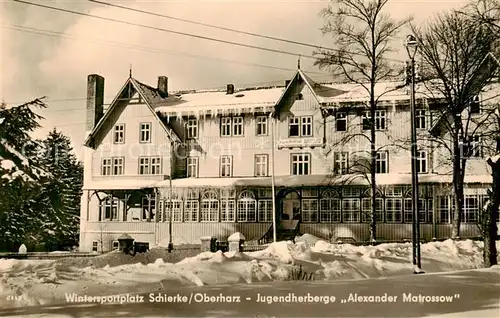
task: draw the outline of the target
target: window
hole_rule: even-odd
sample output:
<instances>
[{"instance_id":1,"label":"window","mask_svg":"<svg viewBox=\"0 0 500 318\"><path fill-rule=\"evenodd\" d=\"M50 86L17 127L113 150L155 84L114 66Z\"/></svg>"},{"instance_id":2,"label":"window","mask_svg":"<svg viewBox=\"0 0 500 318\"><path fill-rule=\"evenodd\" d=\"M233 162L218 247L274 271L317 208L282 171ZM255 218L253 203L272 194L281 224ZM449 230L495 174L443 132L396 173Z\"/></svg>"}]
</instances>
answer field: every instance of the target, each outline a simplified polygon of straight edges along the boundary
<instances>
[{"instance_id":1,"label":"window","mask_svg":"<svg viewBox=\"0 0 500 318\"><path fill-rule=\"evenodd\" d=\"M203 195L201 202L200 217L200 221L205 222L217 222L219 218L219 201L217 195L214 191L206 191Z\"/></svg>"},{"instance_id":2,"label":"window","mask_svg":"<svg viewBox=\"0 0 500 318\"><path fill-rule=\"evenodd\" d=\"M220 159L220 176L223 177L232 177L232 156L221 156Z\"/></svg>"},{"instance_id":3,"label":"window","mask_svg":"<svg viewBox=\"0 0 500 318\"><path fill-rule=\"evenodd\" d=\"M222 136L231 136L231 117L221 117L220 130L221 137Z\"/></svg>"},{"instance_id":4,"label":"window","mask_svg":"<svg viewBox=\"0 0 500 318\"><path fill-rule=\"evenodd\" d=\"M112 250L118 250L119 248L119 241L113 241L112 244Z\"/></svg>"},{"instance_id":5,"label":"window","mask_svg":"<svg viewBox=\"0 0 500 318\"><path fill-rule=\"evenodd\" d=\"M479 210L479 201L477 196L466 196L464 201L464 205L463 222L466 223L476 223Z\"/></svg>"},{"instance_id":6,"label":"window","mask_svg":"<svg viewBox=\"0 0 500 318\"><path fill-rule=\"evenodd\" d=\"M375 111L375 118L374 123L376 131L377 130L385 130L386 128L386 111L384 110L379 110ZM370 130L371 124L371 118L370 111L366 111L364 114L363 119L363 130Z\"/></svg>"},{"instance_id":7,"label":"window","mask_svg":"<svg viewBox=\"0 0 500 318\"><path fill-rule=\"evenodd\" d=\"M302 117L293 117L289 118L289 137L309 137L313 135L312 130L312 117L310 116L304 116Z\"/></svg>"},{"instance_id":8,"label":"window","mask_svg":"<svg viewBox=\"0 0 500 318\"><path fill-rule=\"evenodd\" d=\"M186 124L187 136L188 139L196 139L198 136L198 120L194 118L190 119L188 119Z\"/></svg>"},{"instance_id":9,"label":"window","mask_svg":"<svg viewBox=\"0 0 500 318\"><path fill-rule=\"evenodd\" d=\"M293 117L289 119L289 137L296 137L300 136L300 118L297 117Z\"/></svg>"},{"instance_id":10,"label":"window","mask_svg":"<svg viewBox=\"0 0 500 318\"><path fill-rule=\"evenodd\" d=\"M159 157L139 157L139 174L142 175L150 175L148 174L156 175L161 174L161 158Z\"/></svg>"},{"instance_id":11,"label":"window","mask_svg":"<svg viewBox=\"0 0 500 318\"><path fill-rule=\"evenodd\" d=\"M361 202L362 206L361 205L362 213L362 221L365 222L371 222L371 217L372 211L371 206L372 206L371 202L371 198L363 198ZM383 200L382 198L376 198L376 205L375 214L376 222L383 222L384 219L383 216L384 211Z\"/></svg>"},{"instance_id":12,"label":"window","mask_svg":"<svg viewBox=\"0 0 500 318\"><path fill-rule=\"evenodd\" d=\"M113 171L113 175L123 175L124 173L124 158L122 157L114 157L113 160L113 168L112 166Z\"/></svg>"},{"instance_id":13,"label":"window","mask_svg":"<svg viewBox=\"0 0 500 318\"><path fill-rule=\"evenodd\" d=\"M318 222L318 200L316 199L302 199L302 221L305 222Z\"/></svg>"},{"instance_id":14,"label":"window","mask_svg":"<svg viewBox=\"0 0 500 318\"><path fill-rule=\"evenodd\" d=\"M102 160L101 171L101 175L111 175L112 173L112 159L110 158L103 158Z\"/></svg>"},{"instance_id":15,"label":"window","mask_svg":"<svg viewBox=\"0 0 500 318\"><path fill-rule=\"evenodd\" d=\"M384 151L382 152L378 152L376 155L376 173L388 173L388 152Z\"/></svg>"},{"instance_id":16,"label":"window","mask_svg":"<svg viewBox=\"0 0 500 318\"><path fill-rule=\"evenodd\" d=\"M221 203L220 201L221 209L221 222L233 222L235 221L236 211L236 206L235 197L236 193L234 189L222 189L221 192Z\"/></svg>"},{"instance_id":17,"label":"window","mask_svg":"<svg viewBox=\"0 0 500 318\"><path fill-rule=\"evenodd\" d=\"M140 126L140 133L139 131L140 138L140 142L146 143L147 142L151 142L151 123L141 123Z\"/></svg>"},{"instance_id":18,"label":"window","mask_svg":"<svg viewBox=\"0 0 500 318\"><path fill-rule=\"evenodd\" d=\"M347 129L347 114L344 112L337 112L336 115L336 131L346 131Z\"/></svg>"},{"instance_id":19,"label":"window","mask_svg":"<svg viewBox=\"0 0 500 318\"><path fill-rule=\"evenodd\" d=\"M479 136L468 135L463 142L460 142L460 146L462 154L462 157L467 158L476 157L482 157L482 153L481 140Z\"/></svg>"},{"instance_id":20,"label":"window","mask_svg":"<svg viewBox=\"0 0 500 318\"><path fill-rule=\"evenodd\" d=\"M153 175L157 175L161 174L161 158L159 157L152 157L151 160L151 174Z\"/></svg>"},{"instance_id":21,"label":"window","mask_svg":"<svg viewBox=\"0 0 500 318\"><path fill-rule=\"evenodd\" d=\"M291 175L309 175L310 173L310 155L308 154L293 154L291 155L292 167Z\"/></svg>"},{"instance_id":22,"label":"window","mask_svg":"<svg viewBox=\"0 0 500 318\"><path fill-rule=\"evenodd\" d=\"M197 200L187 200L185 201L184 214L184 221L187 222L197 222L198 220L199 201Z\"/></svg>"},{"instance_id":23,"label":"window","mask_svg":"<svg viewBox=\"0 0 500 318\"><path fill-rule=\"evenodd\" d=\"M140 175L144 175L149 174L149 158L147 157L140 157L139 160L139 173Z\"/></svg>"},{"instance_id":24,"label":"window","mask_svg":"<svg viewBox=\"0 0 500 318\"><path fill-rule=\"evenodd\" d=\"M188 157L187 160L187 177L198 177L198 157Z\"/></svg>"},{"instance_id":25,"label":"window","mask_svg":"<svg viewBox=\"0 0 500 318\"><path fill-rule=\"evenodd\" d=\"M439 218L438 222L441 223L450 223L450 210L449 197L445 196L446 197L439 197L438 202L439 203L438 208Z\"/></svg>"},{"instance_id":26,"label":"window","mask_svg":"<svg viewBox=\"0 0 500 318\"><path fill-rule=\"evenodd\" d=\"M142 200L142 219L145 220L154 220L156 212L156 202L154 198L143 197Z\"/></svg>"},{"instance_id":27,"label":"window","mask_svg":"<svg viewBox=\"0 0 500 318\"><path fill-rule=\"evenodd\" d=\"M245 190L240 194L238 202L238 222L257 222L257 203L254 195L251 191Z\"/></svg>"},{"instance_id":28,"label":"window","mask_svg":"<svg viewBox=\"0 0 500 318\"><path fill-rule=\"evenodd\" d=\"M347 152L335 152L334 155L334 164L333 171L335 175L340 175L349 173L348 172L348 161L349 153Z\"/></svg>"},{"instance_id":29,"label":"window","mask_svg":"<svg viewBox=\"0 0 500 318\"><path fill-rule=\"evenodd\" d=\"M243 136L243 117L221 117L220 128L220 132L221 136Z\"/></svg>"},{"instance_id":30,"label":"window","mask_svg":"<svg viewBox=\"0 0 500 318\"><path fill-rule=\"evenodd\" d=\"M268 134L268 128L267 130L268 124L268 118L265 116L257 116L256 119L256 135L259 136L263 136Z\"/></svg>"},{"instance_id":31,"label":"window","mask_svg":"<svg viewBox=\"0 0 500 318\"><path fill-rule=\"evenodd\" d=\"M402 199L392 198L386 198L386 222L390 223L401 222L402 222L403 212Z\"/></svg>"},{"instance_id":32,"label":"window","mask_svg":"<svg viewBox=\"0 0 500 318\"><path fill-rule=\"evenodd\" d=\"M343 222L360 222L360 199L344 198L342 201L342 210Z\"/></svg>"},{"instance_id":33,"label":"window","mask_svg":"<svg viewBox=\"0 0 500 318\"><path fill-rule=\"evenodd\" d=\"M415 112L415 125L416 129L425 129L426 127L426 113L424 109L417 109Z\"/></svg>"},{"instance_id":34,"label":"window","mask_svg":"<svg viewBox=\"0 0 500 318\"><path fill-rule=\"evenodd\" d=\"M243 136L243 117L234 117L232 118L233 122L233 136Z\"/></svg>"},{"instance_id":35,"label":"window","mask_svg":"<svg viewBox=\"0 0 500 318\"><path fill-rule=\"evenodd\" d=\"M97 241L93 241L92 244L92 250L93 252L97 252L98 250L98 243Z\"/></svg>"},{"instance_id":36,"label":"window","mask_svg":"<svg viewBox=\"0 0 500 318\"><path fill-rule=\"evenodd\" d=\"M420 173L427 173L428 171L428 165L427 152L425 151L418 151L417 154L417 172Z\"/></svg>"},{"instance_id":37,"label":"window","mask_svg":"<svg viewBox=\"0 0 500 318\"><path fill-rule=\"evenodd\" d=\"M221 222L234 222L235 220L235 211L236 209L235 200L229 200L225 199L227 200L221 200Z\"/></svg>"},{"instance_id":38,"label":"window","mask_svg":"<svg viewBox=\"0 0 500 318\"><path fill-rule=\"evenodd\" d=\"M103 219L106 220L118 220L118 204L119 200L117 198L107 197L101 206L101 213L103 213Z\"/></svg>"},{"instance_id":39,"label":"window","mask_svg":"<svg viewBox=\"0 0 500 318\"><path fill-rule=\"evenodd\" d=\"M114 143L124 143L125 141L125 124L119 124L114 126Z\"/></svg>"},{"instance_id":40,"label":"window","mask_svg":"<svg viewBox=\"0 0 500 318\"><path fill-rule=\"evenodd\" d=\"M266 199L264 200L259 200L258 203L258 221L261 222L272 222L273 218L272 214L273 210L272 200Z\"/></svg>"},{"instance_id":41,"label":"window","mask_svg":"<svg viewBox=\"0 0 500 318\"><path fill-rule=\"evenodd\" d=\"M180 200L165 200L164 204L160 205L160 207L164 205L164 213L160 213L160 217L159 221L168 222L170 222L170 214L172 211L172 222L182 222L183 218L183 202Z\"/></svg>"},{"instance_id":42,"label":"window","mask_svg":"<svg viewBox=\"0 0 500 318\"><path fill-rule=\"evenodd\" d=\"M471 100L469 104L470 108L470 110L469 110L471 114L480 114L481 112L481 106L480 97L478 96L474 96Z\"/></svg>"},{"instance_id":43,"label":"window","mask_svg":"<svg viewBox=\"0 0 500 318\"><path fill-rule=\"evenodd\" d=\"M268 176L268 155L266 154L258 154L260 155L255 155L255 176Z\"/></svg>"},{"instance_id":44,"label":"window","mask_svg":"<svg viewBox=\"0 0 500 318\"><path fill-rule=\"evenodd\" d=\"M320 222L330 223L335 222L341 222L341 200L337 198L322 198L320 201Z\"/></svg>"},{"instance_id":45,"label":"window","mask_svg":"<svg viewBox=\"0 0 500 318\"><path fill-rule=\"evenodd\" d=\"M304 94L300 93L298 95L297 93L296 100L303 100L303 95Z\"/></svg>"},{"instance_id":46,"label":"window","mask_svg":"<svg viewBox=\"0 0 500 318\"><path fill-rule=\"evenodd\" d=\"M404 222L409 223L413 222L413 214L412 201L414 201L410 198L408 198L404 200ZM427 204L425 199L419 199L418 202L418 206L419 222L421 223L425 223L426 221L427 213L426 208ZM430 221L432 222L432 218Z\"/></svg>"},{"instance_id":47,"label":"window","mask_svg":"<svg viewBox=\"0 0 500 318\"><path fill-rule=\"evenodd\" d=\"M302 127L301 136L312 136L312 117L308 117L310 116L306 117L302 117L301 119L302 123Z\"/></svg>"}]
</instances>

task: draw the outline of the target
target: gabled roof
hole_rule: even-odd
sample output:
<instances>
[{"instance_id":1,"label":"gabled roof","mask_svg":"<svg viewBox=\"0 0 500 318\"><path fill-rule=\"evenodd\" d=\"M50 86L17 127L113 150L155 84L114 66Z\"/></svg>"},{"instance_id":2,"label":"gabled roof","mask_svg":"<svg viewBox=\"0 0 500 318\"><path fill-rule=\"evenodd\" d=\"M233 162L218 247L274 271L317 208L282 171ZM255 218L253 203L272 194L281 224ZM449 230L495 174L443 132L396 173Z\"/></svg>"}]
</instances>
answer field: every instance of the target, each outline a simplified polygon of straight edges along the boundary
<instances>
[{"instance_id":1,"label":"gabled roof","mask_svg":"<svg viewBox=\"0 0 500 318\"><path fill-rule=\"evenodd\" d=\"M323 102L324 98L328 98L340 95L347 92L345 91L329 85L321 84L317 83L308 76L300 69L298 69L292 79L287 86L276 103L275 109L276 113L279 110L281 103L285 97L291 87L296 84L296 81L303 80L306 85L310 90L320 106Z\"/></svg>"},{"instance_id":2,"label":"gabled roof","mask_svg":"<svg viewBox=\"0 0 500 318\"><path fill-rule=\"evenodd\" d=\"M494 54L490 52L485 57L470 80L472 83L476 82L480 84L470 87L472 94L470 95L476 95L480 93L483 88L482 85L484 85L486 79L491 78L492 74L496 72L500 66L500 61ZM435 122L430 129L430 132L435 135L439 134L441 132L441 128L447 123L450 127L453 122L453 114L446 112L439 117Z\"/></svg>"},{"instance_id":3,"label":"gabled roof","mask_svg":"<svg viewBox=\"0 0 500 318\"><path fill-rule=\"evenodd\" d=\"M163 122L155 111L153 105L158 102L167 100L170 98L162 95L159 90L138 81L132 77L129 77L120 90L118 94L117 94L107 110L86 139L84 143L85 146L89 146L91 141L95 136L97 132L101 129L103 125L117 106L121 96L127 88L129 84L132 85L137 92L145 102L146 105L150 110L152 114L157 120L169 137L171 141L177 142L181 142L180 137L175 133L176 132Z\"/></svg>"}]
</instances>

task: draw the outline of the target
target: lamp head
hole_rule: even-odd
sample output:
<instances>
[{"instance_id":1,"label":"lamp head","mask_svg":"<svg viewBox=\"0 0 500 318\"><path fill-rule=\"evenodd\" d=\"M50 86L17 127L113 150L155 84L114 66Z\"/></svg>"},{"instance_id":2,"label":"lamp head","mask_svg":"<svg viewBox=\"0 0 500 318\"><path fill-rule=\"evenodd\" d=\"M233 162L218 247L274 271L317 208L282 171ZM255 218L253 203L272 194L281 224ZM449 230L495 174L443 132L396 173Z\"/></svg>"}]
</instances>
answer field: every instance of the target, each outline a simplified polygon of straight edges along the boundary
<instances>
[{"instance_id":1,"label":"lamp head","mask_svg":"<svg viewBox=\"0 0 500 318\"><path fill-rule=\"evenodd\" d=\"M410 59L414 59L418 48L418 44L417 40L414 35L408 35L406 38L405 42L405 46L409 57Z\"/></svg>"}]
</instances>

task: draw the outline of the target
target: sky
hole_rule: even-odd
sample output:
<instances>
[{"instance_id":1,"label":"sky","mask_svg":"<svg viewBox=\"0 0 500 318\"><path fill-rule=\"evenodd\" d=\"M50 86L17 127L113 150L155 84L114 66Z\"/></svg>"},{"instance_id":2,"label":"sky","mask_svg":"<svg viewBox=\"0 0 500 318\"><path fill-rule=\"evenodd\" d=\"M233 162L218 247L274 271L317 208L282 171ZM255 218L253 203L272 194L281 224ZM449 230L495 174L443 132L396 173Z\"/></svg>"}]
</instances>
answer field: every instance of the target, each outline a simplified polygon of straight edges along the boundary
<instances>
[{"instance_id":1,"label":"sky","mask_svg":"<svg viewBox=\"0 0 500 318\"><path fill-rule=\"evenodd\" d=\"M76 152L80 157L85 133L85 104L87 75L96 73L105 77L105 103L110 103L128 77L131 69L135 78L155 87L159 75L169 76L169 90L219 88L231 83L237 87L267 85L281 85L292 76L297 66L298 55L302 53L301 68L317 81L336 81L328 73L313 66L313 60L304 56L312 54L313 48L245 35L115 8L82 0L25 0L32 2L155 27L291 52L297 55L287 55L220 43L68 13L54 11L5 0L0 0L2 25L1 38L0 98L8 104L18 104L46 95L47 109L40 112L45 118L41 123L44 127L34 135L41 138L54 127L70 137ZM103 1L189 20L265 35L329 47L335 46L320 30L324 22L319 13L330 2L326 0L272 0L268 1L248 0L175 1L171 0L101 0ZM439 12L463 6L467 0L390 0L384 11L397 20L413 15L415 23L423 23ZM255 64L290 69L284 70L247 64ZM401 34L401 50L405 34ZM401 51L397 58L406 58Z\"/></svg>"}]
</instances>

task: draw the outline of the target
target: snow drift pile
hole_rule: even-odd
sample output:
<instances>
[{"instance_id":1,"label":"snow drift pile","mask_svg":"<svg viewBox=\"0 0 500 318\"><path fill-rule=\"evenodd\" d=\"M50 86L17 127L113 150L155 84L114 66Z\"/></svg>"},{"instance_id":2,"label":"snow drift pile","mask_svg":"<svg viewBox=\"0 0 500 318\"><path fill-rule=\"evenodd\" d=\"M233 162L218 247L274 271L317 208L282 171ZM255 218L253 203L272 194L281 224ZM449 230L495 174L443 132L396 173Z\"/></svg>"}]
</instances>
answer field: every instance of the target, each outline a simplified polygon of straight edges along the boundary
<instances>
[{"instance_id":1,"label":"snow drift pile","mask_svg":"<svg viewBox=\"0 0 500 318\"><path fill-rule=\"evenodd\" d=\"M248 283L263 281L293 280L293 272L300 268L317 280L350 279L368 278L412 273L411 257L412 252L410 243L383 244L375 246L355 246L348 244L332 244L307 234L299 238L295 244L291 242L278 242L261 251L244 253L237 252L217 253L205 252L173 264L160 259L146 265L141 263L99 268L92 267L78 268L66 265L56 261L14 260L0 260L0 307L22 306L65 301L65 293L76 293L80 295L109 295L130 292L132 285L135 292L148 292L171 288L181 285L202 285ZM448 271L478 268L482 267L482 242L448 240L443 242L434 242L421 245L422 266L426 272Z\"/></svg>"}]
</instances>

